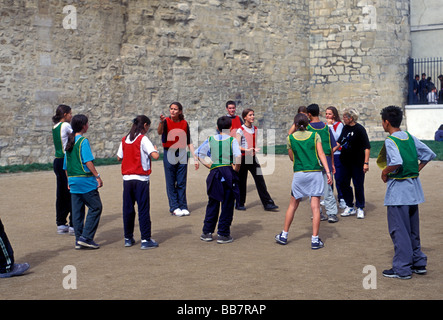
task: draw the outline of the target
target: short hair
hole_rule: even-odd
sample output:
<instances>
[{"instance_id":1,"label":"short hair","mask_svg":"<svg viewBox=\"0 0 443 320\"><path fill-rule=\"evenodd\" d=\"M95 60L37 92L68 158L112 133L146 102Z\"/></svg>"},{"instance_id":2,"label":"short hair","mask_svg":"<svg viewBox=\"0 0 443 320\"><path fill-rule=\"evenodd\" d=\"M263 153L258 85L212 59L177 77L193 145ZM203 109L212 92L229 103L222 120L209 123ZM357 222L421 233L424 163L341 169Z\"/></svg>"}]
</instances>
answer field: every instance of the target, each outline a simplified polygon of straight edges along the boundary
<instances>
[{"instance_id":1,"label":"short hair","mask_svg":"<svg viewBox=\"0 0 443 320\"><path fill-rule=\"evenodd\" d=\"M307 113L308 113L315 117L319 116L319 112L320 112L318 104L312 104L308 105L307 109Z\"/></svg>"},{"instance_id":2,"label":"short hair","mask_svg":"<svg viewBox=\"0 0 443 320\"><path fill-rule=\"evenodd\" d=\"M350 109L346 109L343 113L343 115L347 115L345 116L352 118L355 123L358 120L359 114L357 110L353 108Z\"/></svg>"},{"instance_id":3,"label":"short hair","mask_svg":"<svg viewBox=\"0 0 443 320\"><path fill-rule=\"evenodd\" d=\"M224 131L222 130L230 129L232 124L232 119L227 116L222 116L217 119L217 127L219 131Z\"/></svg>"},{"instance_id":4,"label":"short hair","mask_svg":"<svg viewBox=\"0 0 443 320\"><path fill-rule=\"evenodd\" d=\"M399 128L402 121L403 116L403 112L400 107L391 105L393 106L390 106L386 107L380 112L383 121L388 120L392 127L397 128Z\"/></svg>"},{"instance_id":5,"label":"short hair","mask_svg":"<svg viewBox=\"0 0 443 320\"><path fill-rule=\"evenodd\" d=\"M248 113L252 111L253 113L254 111L255 110L248 108L246 110L245 108L242 112L242 119L244 119L247 115Z\"/></svg>"},{"instance_id":6,"label":"short hair","mask_svg":"<svg viewBox=\"0 0 443 320\"><path fill-rule=\"evenodd\" d=\"M233 105L236 106L236 103L234 101L230 100L226 102L226 109L229 105Z\"/></svg>"},{"instance_id":7,"label":"short hair","mask_svg":"<svg viewBox=\"0 0 443 320\"><path fill-rule=\"evenodd\" d=\"M297 113L307 113L307 109L306 106L299 106L298 110L297 108Z\"/></svg>"}]
</instances>

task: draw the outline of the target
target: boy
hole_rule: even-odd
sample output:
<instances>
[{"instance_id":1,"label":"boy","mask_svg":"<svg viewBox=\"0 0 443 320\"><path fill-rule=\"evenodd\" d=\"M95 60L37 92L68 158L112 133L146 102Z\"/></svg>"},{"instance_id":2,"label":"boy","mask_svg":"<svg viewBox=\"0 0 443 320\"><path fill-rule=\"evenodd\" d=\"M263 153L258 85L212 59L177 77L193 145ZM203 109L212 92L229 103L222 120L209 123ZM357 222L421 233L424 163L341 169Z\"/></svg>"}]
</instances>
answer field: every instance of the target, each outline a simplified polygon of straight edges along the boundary
<instances>
[{"instance_id":1,"label":"boy","mask_svg":"<svg viewBox=\"0 0 443 320\"><path fill-rule=\"evenodd\" d=\"M199 161L209 168L210 172L206 180L207 186L207 193L209 198L206 211L202 233L200 239L207 242L212 241L212 234L215 230L218 219L218 232L217 243L223 244L232 242L233 238L230 234L230 227L233 219L234 205L235 200L239 201L238 172L240 168L241 158L241 153L236 139L230 136L230 132L232 121L228 116L222 116L217 121L217 129L219 133L206 139L196 152ZM204 159L207 155L212 160L211 164L206 163ZM221 207L220 219L219 216L220 203Z\"/></svg>"},{"instance_id":2,"label":"boy","mask_svg":"<svg viewBox=\"0 0 443 320\"><path fill-rule=\"evenodd\" d=\"M236 115L236 104L235 102L231 100L226 102L226 108L227 114L226 116L231 119L232 123L231 126L230 135L235 138L237 130L238 129L243 125L243 121L242 118Z\"/></svg>"},{"instance_id":3,"label":"boy","mask_svg":"<svg viewBox=\"0 0 443 320\"><path fill-rule=\"evenodd\" d=\"M307 130L318 133L321 137L323 150L326 156L329 168L331 168L332 175L335 173L333 153L336 142L330 128L324 123L320 121L319 116L319 106L316 104L310 104L307 108L308 117L310 121ZM337 213L338 213L337 204L333 192L332 185L327 184L327 180L326 171L323 170L324 187L324 199L325 207L328 218L328 222L333 223L338 222Z\"/></svg>"},{"instance_id":4,"label":"boy","mask_svg":"<svg viewBox=\"0 0 443 320\"><path fill-rule=\"evenodd\" d=\"M391 269L383 271L383 276L393 278L410 279L412 273L425 274L427 257L421 250L419 231L419 215L418 204L424 202L424 196L419 177L419 171L436 156L434 152L418 139L412 136L407 132L400 129L403 113L398 106L388 106L381 111L383 129L391 135L386 140L377 160L377 164L383 169L381 179L387 184L387 188L384 203L387 208L388 229L394 245L395 252Z\"/></svg>"}]
</instances>

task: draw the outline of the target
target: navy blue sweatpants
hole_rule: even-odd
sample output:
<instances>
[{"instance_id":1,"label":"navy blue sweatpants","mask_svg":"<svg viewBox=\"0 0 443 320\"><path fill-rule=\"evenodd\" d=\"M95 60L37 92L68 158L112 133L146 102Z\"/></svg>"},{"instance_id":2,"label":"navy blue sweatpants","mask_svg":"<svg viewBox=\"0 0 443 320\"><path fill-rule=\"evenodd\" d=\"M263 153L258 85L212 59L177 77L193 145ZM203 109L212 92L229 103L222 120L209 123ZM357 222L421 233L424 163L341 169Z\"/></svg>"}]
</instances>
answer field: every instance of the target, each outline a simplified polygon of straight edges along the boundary
<instances>
[{"instance_id":1,"label":"navy blue sweatpants","mask_svg":"<svg viewBox=\"0 0 443 320\"><path fill-rule=\"evenodd\" d=\"M222 236L230 236L230 227L232 223L233 219L234 209L234 201L235 203L233 188L228 186L226 182L222 182L224 191L223 195L223 199L221 202L209 196L203 228L203 233L214 233L218 219L218 234ZM220 204L221 206L221 213L220 210ZM220 217L218 216L220 211Z\"/></svg>"},{"instance_id":2,"label":"navy blue sweatpants","mask_svg":"<svg viewBox=\"0 0 443 320\"><path fill-rule=\"evenodd\" d=\"M126 181L123 181L123 213L124 233L124 237L128 239L133 238L135 219L136 212L134 206L136 201L137 203L139 218L139 225L141 236L141 240L149 240L151 237L150 203L149 181L130 180Z\"/></svg>"}]
</instances>

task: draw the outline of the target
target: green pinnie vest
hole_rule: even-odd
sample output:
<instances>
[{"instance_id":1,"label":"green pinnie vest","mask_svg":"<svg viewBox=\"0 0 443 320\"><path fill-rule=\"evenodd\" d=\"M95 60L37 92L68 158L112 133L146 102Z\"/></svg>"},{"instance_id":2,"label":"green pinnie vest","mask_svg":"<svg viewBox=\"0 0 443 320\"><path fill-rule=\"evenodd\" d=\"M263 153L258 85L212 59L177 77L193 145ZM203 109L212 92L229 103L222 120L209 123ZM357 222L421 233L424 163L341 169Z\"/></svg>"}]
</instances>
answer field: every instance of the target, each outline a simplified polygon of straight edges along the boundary
<instances>
[{"instance_id":1,"label":"green pinnie vest","mask_svg":"<svg viewBox=\"0 0 443 320\"><path fill-rule=\"evenodd\" d=\"M317 151L316 142L316 132L308 132L310 133L309 137L303 140L295 138L293 133L289 137L290 144L293 152L293 172L302 172L321 171L322 167L319 162Z\"/></svg>"},{"instance_id":2,"label":"green pinnie vest","mask_svg":"<svg viewBox=\"0 0 443 320\"><path fill-rule=\"evenodd\" d=\"M83 142L86 138L82 137L76 141L72 150L66 152L66 164L68 177L89 177L94 175L90 172L85 170L82 160L81 155L81 146Z\"/></svg>"},{"instance_id":3,"label":"green pinnie vest","mask_svg":"<svg viewBox=\"0 0 443 320\"><path fill-rule=\"evenodd\" d=\"M64 153L62 139L61 134L62 122L60 122L56 127L52 129L52 132L55 149L55 157L58 158L64 158Z\"/></svg>"},{"instance_id":4,"label":"green pinnie vest","mask_svg":"<svg viewBox=\"0 0 443 320\"><path fill-rule=\"evenodd\" d=\"M210 170L211 169L223 166L230 166L233 162L233 156L232 145L234 138L230 137L224 140L217 140L211 135L208 139L211 155L212 162Z\"/></svg>"},{"instance_id":5,"label":"green pinnie vest","mask_svg":"<svg viewBox=\"0 0 443 320\"><path fill-rule=\"evenodd\" d=\"M314 128L309 124L307 128L308 131L310 131L318 133L321 137L323 150L326 156L330 156L332 154L331 143L329 127L326 124L322 129L318 129Z\"/></svg>"},{"instance_id":6,"label":"green pinnie vest","mask_svg":"<svg viewBox=\"0 0 443 320\"><path fill-rule=\"evenodd\" d=\"M391 135L386 138L393 141L397 147L403 160L403 165L395 172L388 174L389 178L394 179L401 179L414 178L418 177L419 173L419 166L418 164L416 147L414 141L412 137L409 133L405 131L409 137L406 139L400 139Z\"/></svg>"}]
</instances>

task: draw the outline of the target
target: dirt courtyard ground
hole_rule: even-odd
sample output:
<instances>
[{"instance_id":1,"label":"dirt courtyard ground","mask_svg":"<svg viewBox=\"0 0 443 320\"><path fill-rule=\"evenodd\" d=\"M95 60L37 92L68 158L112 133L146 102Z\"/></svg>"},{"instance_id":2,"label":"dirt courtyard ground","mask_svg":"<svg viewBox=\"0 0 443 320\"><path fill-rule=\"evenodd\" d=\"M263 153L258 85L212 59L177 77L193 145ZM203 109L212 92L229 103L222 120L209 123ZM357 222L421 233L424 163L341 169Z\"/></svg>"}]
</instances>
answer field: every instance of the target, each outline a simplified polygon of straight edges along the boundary
<instances>
[{"instance_id":1,"label":"dirt courtyard ground","mask_svg":"<svg viewBox=\"0 0 443 320\"><path fill-rule=\"evenodd\" d=\"M205 181L208 171L203 165L198 171L189 166L187 194L191 215L187 217L173 217L168 212L162 161L154 161L151 179L151 214L153 237L160 247L152 250L140 250L140 238L132 248L123 247L122 206L122 180L119 166L97 167L105 183L100 193L104 208L95 240L102 246L99 250L74 250L74 236L56 234L55 217L55 176L53 172L20 173L0 175L0 216L14 249L16 262L29 262L31 269L23 276L0 280L0 300L64 300L68 299L153 300L275 300L334 299L383 300L390 299L439 300L443 298L443 237L440 202L442 193L443 162L430 162L420 175L425 194L426 202L420 206L422 249L428 256L428 274L423 276L415 275L409 280L388 279L382 276L382 271L392 266L393 246L387 230L386 210L383 201L386 185L380 180L380 171L372 158L365 183L366 203L366 218L360 221L354 217L341 217L338 223L321 222L320 235L325 244L324 249L310 250L311 216L308 202L302 202L297 212L290 232L288 245L282 246L275 243L274 236L282 230L286 208L289 202L290 185L292 177L291 164L287 156L278 155L275 159L275 172L265 177L269 192L280 207L279 212L265 212L260 202L251 175L248 181L247 211L235 211L232 228L233 244L206 243L199 239L207 201ZM76 289L66 288L66 277L75 276ZM140 236L137 223L135 235Z\"/></svg>"}]
</instances>

